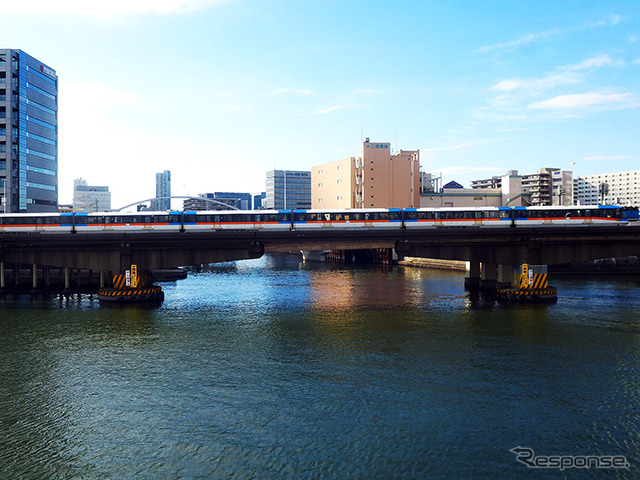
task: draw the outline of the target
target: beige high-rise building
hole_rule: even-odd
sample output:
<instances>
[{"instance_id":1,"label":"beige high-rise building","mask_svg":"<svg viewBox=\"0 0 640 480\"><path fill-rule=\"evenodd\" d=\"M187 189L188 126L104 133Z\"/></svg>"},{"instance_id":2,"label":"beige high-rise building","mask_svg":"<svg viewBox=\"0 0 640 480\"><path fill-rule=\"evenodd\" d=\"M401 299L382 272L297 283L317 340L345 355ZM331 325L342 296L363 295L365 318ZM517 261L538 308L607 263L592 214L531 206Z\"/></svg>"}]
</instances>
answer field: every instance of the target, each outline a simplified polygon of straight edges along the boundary
<instances>
[{"instance_id":1,"label":"beige high-rise building","mask_svg":"<svg viewBox=\"0 0 640 480\"><path fill-rule=\"evenodd\" d=\"M368 138L362 145L361 156L348 158L313 167L311 175L312 183L312 209L348 208L411 208L420 206L420 174L419 151L402 151L391 155L389 143L371 143Z\"/></svg>"}]
</instances>

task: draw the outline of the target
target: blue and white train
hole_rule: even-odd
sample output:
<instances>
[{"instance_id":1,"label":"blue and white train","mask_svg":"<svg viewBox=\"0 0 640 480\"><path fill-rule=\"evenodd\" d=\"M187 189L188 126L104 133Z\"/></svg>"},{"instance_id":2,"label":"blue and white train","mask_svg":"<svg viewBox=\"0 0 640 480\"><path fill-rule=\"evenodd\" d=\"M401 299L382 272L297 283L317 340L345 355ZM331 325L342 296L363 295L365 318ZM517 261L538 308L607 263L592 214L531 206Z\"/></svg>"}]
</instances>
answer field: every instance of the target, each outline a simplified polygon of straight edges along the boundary
<instances>
[{"instance_id":1,"label":"blue and white train","mask_svg":"<svg viewBox=\"0 0 640 480\"><path fill-rule=\"evenodd\" d=\"M302 231L329 228L353 231L357 229L417 229L478 227L482 228L557 225L583 225L598 224L623 225L638 221L638 208L614 206L557 206L535 207L430 208L322 210L203 211L167 212L144 212L126 213L116 212L82 213L0 214L0 234L10 233L55 232L84 234L98 232L195 231L238 230L293 230Z\"/></svg>"}]
</instances>

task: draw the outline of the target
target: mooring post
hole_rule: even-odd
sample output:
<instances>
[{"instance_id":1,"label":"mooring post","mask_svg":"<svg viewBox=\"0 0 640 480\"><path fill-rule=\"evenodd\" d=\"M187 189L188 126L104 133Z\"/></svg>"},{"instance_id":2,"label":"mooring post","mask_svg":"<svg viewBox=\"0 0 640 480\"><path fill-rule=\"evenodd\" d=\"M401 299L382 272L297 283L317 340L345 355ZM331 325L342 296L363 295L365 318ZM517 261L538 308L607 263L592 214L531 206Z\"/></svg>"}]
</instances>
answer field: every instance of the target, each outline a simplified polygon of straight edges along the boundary
<instances>
[{"instance_id":1,"label":"mooring post","mask_svg":"<svg viewBox=\"0 0 640 480\"><path fill-rule=\"evenodd\" d=\"M0 261L0 290L4 290L5 288L5 266L4 261Z\"/></svg>"}]
</instances>

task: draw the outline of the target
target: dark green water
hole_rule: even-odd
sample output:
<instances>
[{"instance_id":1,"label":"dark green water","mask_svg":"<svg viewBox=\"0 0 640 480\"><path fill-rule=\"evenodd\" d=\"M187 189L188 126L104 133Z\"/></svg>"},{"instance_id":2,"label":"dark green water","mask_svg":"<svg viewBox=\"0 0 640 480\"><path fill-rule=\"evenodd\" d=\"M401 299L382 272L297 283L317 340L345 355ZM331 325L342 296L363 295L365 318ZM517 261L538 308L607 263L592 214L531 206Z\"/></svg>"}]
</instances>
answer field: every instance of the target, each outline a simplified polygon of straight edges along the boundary
<instances>
[{"instance_id":1,"label":"dark green water","mask_svg":"<svg viewBox=\"0 0 640 480\"><path fill-rule=\"evenodd\" d=\"M463 275L402 267L362 269L299 265L296 259L268 259L219 265L174 284L163 284L167 301L157 310L100 308L96 300L0 298L0 478L53 479L232 479L545 478L637 478L640 462L640 278L552 279L560 297L557 305L504 307L472 302L463 290ZM512 447L530 447L538 455L624 455L631 465L629 469L531 469L516 460Z\"/></svg>"}]
</instances>

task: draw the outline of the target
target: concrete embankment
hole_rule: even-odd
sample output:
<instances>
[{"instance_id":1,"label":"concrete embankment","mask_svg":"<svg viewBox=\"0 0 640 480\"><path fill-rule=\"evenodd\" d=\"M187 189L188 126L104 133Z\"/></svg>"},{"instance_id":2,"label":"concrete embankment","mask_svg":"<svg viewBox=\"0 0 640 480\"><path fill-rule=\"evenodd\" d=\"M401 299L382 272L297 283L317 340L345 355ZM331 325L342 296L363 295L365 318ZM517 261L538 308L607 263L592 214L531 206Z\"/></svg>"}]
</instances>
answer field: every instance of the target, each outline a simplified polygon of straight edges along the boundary
<instances>
[{"instance_id":1,"label":"concrete embankment","mask_svg":"<svg viewBox=\"0 0 640 480\"><path fill-rule=\"evenodd\" d=\"M466 271L466 262L462 261L446 260L412 257L406 257L398 262L399 265L426 268L445 270L462 271Z\"/></svg>"}]
</instances>

